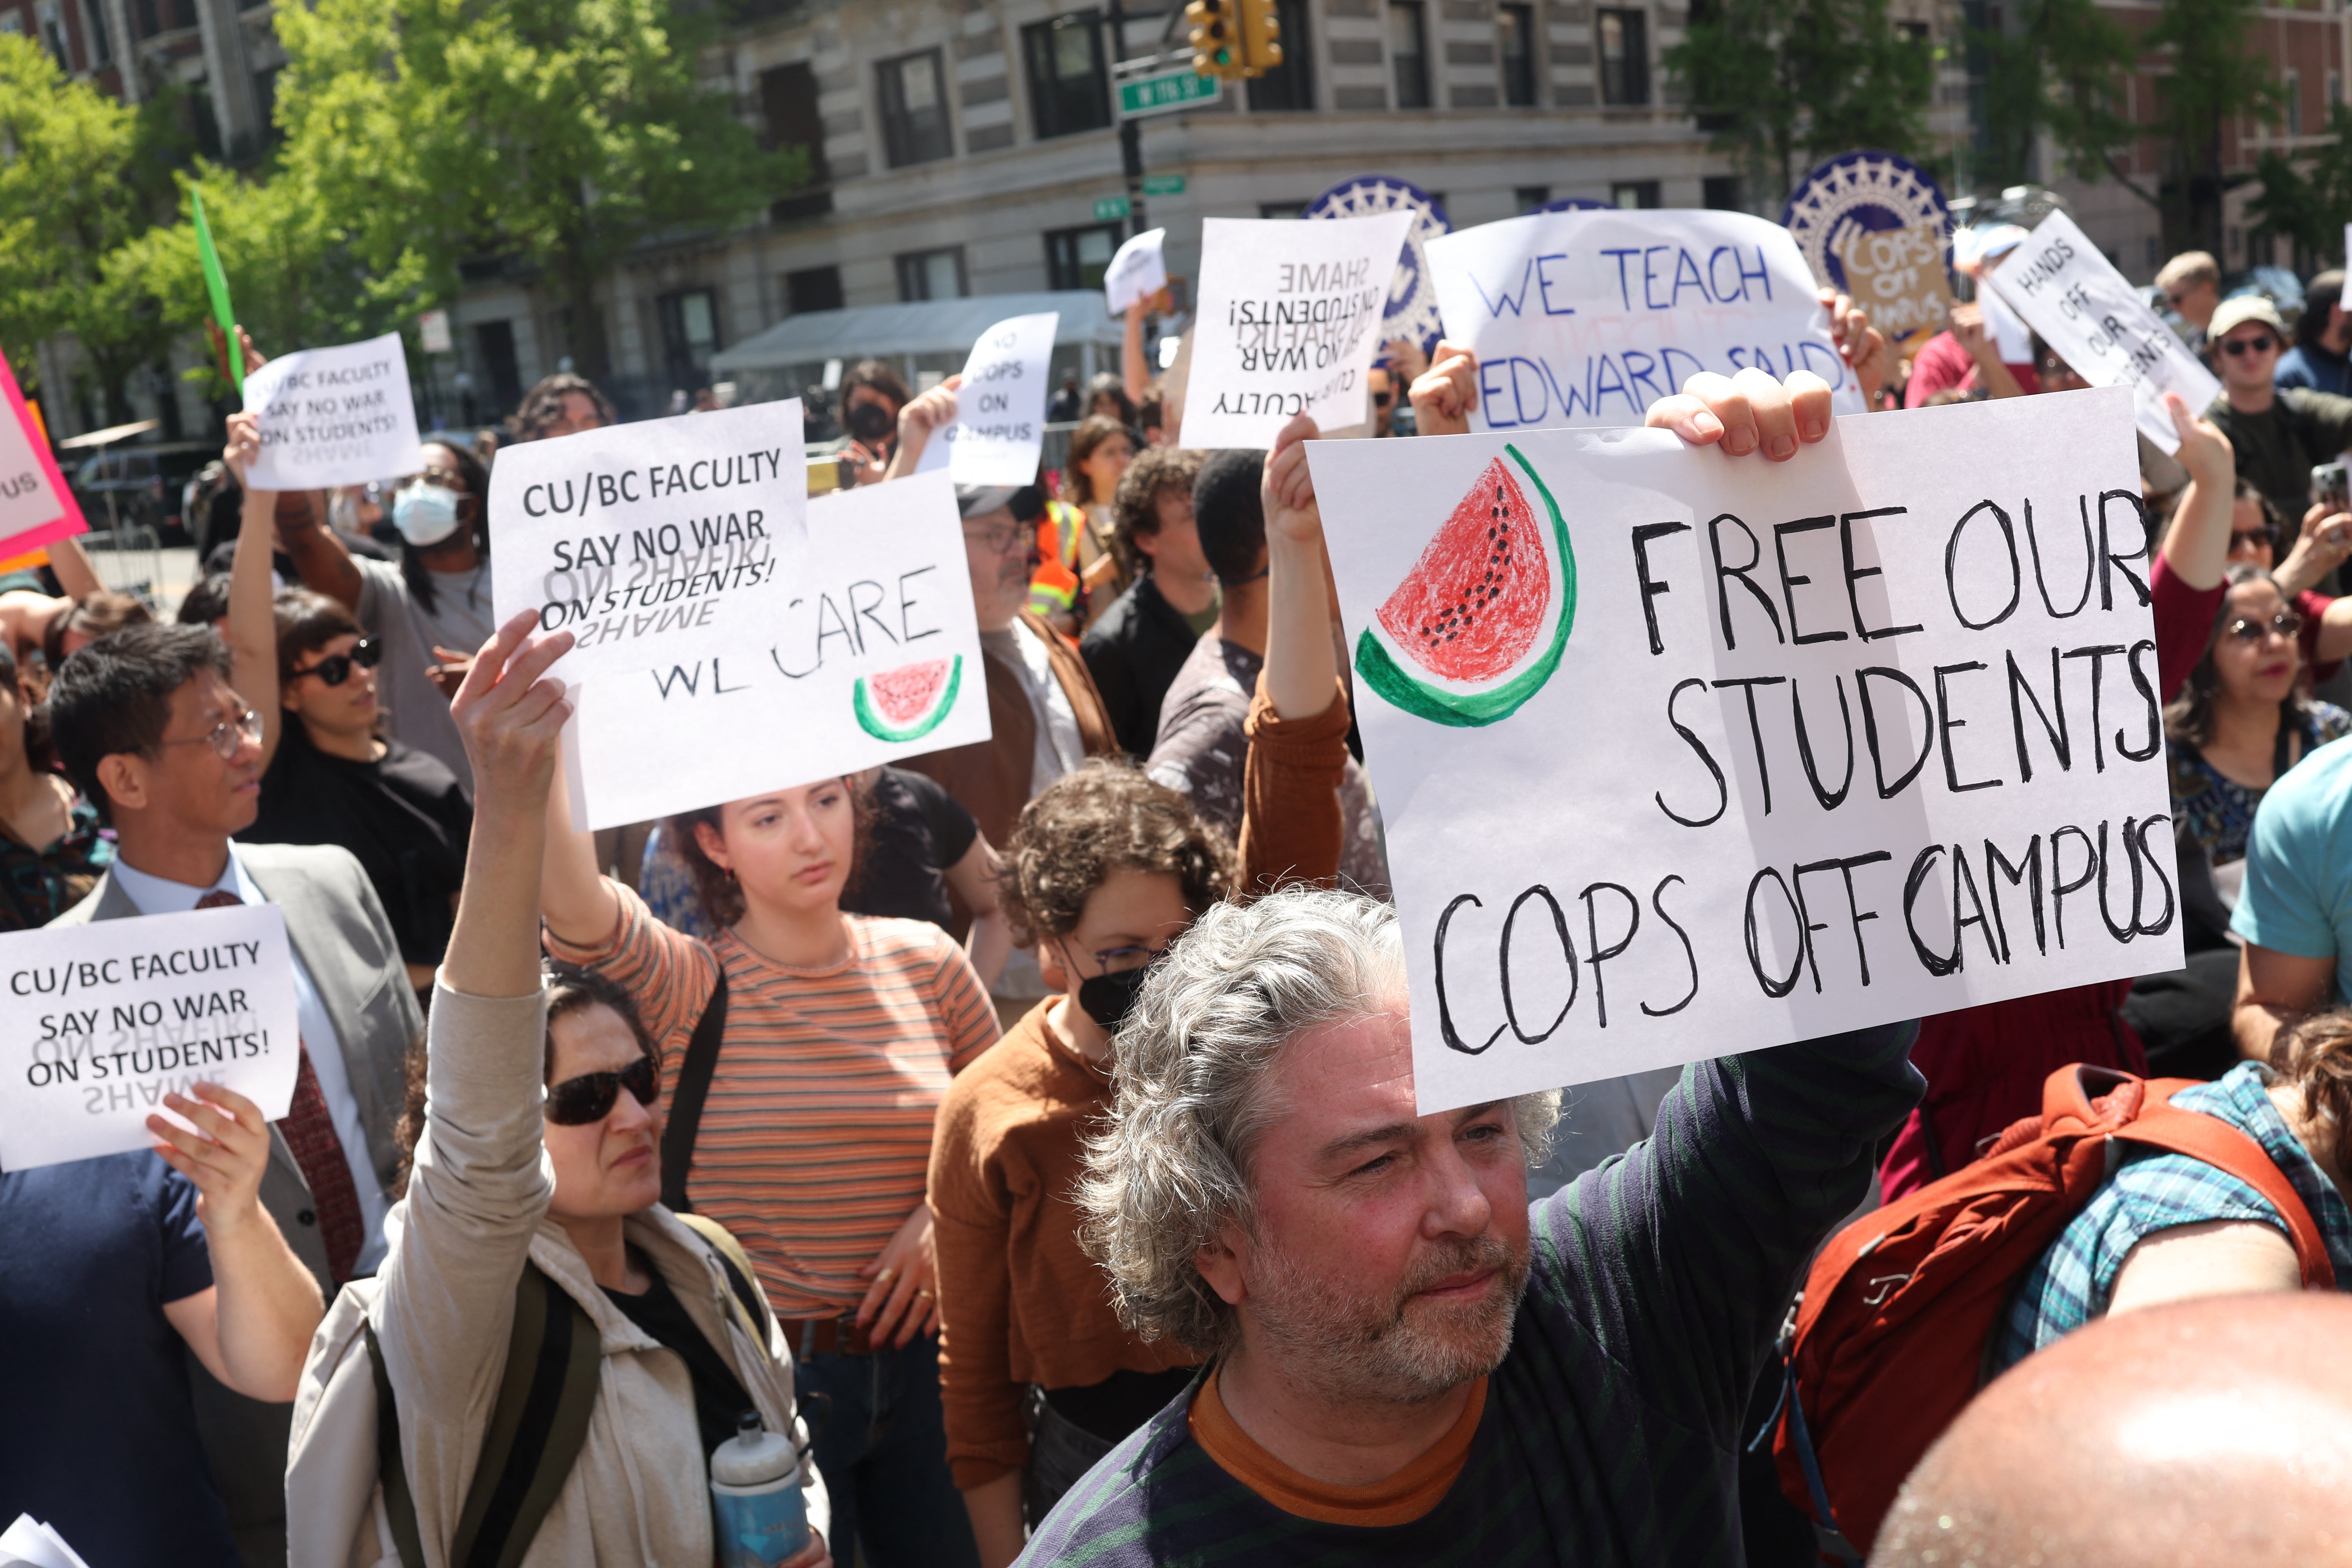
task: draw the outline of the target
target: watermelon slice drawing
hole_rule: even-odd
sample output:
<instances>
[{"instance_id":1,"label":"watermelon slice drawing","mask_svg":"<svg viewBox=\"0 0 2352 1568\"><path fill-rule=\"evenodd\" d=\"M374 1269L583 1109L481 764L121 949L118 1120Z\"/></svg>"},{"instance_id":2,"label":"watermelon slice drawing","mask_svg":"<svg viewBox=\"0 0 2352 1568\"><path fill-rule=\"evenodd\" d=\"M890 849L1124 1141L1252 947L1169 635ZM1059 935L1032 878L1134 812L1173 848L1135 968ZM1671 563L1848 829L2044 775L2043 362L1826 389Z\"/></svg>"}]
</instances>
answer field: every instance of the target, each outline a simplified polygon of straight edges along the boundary
<instances>
[{"instance_id":1,"label":"watermelon slice drawing","mask_svg":"<svg viewBox=\"0 0 2352 1568\"><path fill-rule=\"evenodd\" d=\"M1457 727L1482 727L1510 716L1547 682L1562 659L1574 617L1577 583L1575 561L1567 525L1551 493L1515 445L1488 465L1358 639L1355 664L1363 681L1391 704L1430 721ZM1540 518L1531 508L1521 478L1543 501Z\"/></svg>"},{"instance_id":2,"label":"watermelon slice drawing","mask_svg":"<svg viewBox=\"0 0 2352 1568\"><path fill-rule=\"evenodd\" d=\"M858 723L868 734L886 742L901 743L916 741L934 731L953 709L961 687L961 656L916 663L859 678L854 685L853 706Z\"/></svg>"}]
</instances>

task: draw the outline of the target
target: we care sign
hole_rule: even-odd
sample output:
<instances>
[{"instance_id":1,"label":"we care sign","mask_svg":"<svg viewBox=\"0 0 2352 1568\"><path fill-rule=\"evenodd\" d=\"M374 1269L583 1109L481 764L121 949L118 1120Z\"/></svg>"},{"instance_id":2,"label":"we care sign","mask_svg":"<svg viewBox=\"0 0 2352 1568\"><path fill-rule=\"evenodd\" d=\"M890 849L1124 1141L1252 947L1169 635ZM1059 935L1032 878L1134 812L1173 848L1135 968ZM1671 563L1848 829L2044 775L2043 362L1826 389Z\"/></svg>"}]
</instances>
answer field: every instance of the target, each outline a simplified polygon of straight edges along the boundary
<instances>
[{"instance_id":1,"label":"we care sign","mask_svg":"<svg viewBox=\"0 0 2352 1568\"><path fill-rule=\"evenodd\" d=\"M1355 658L1367 763L1381 798L1410 976L1418 1094L1426 1111L2169 967L2182 963L2160 707L2130 394L2116 388L1834 422L1831 437L1779 465L1690 447L1663 430L1537 431L1397 443L1316 443L1308 448Z\"/></svg>"}]
</instances>

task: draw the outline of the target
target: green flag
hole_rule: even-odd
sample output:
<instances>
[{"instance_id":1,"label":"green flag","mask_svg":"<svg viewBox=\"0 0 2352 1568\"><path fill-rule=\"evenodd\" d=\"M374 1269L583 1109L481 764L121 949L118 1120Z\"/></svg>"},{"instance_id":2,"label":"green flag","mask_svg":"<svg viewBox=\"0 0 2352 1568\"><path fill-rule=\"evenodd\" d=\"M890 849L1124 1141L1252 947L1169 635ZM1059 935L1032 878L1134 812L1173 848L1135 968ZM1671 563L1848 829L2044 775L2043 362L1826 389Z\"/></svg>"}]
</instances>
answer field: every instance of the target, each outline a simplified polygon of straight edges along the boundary
<instances>
[{"instance_id":1,"label":"green flag","mask_svg":"<svg viewBox=\"0 0 2352 1568\"><path fill-rule=\"evenodd\" d=\"M203 271L213 311L224 337L232 382L241 397L244 379L242 348L237 333L225 275L205 218L200 192L191 188L194 226Z\"/></svg>"}]
</instances>

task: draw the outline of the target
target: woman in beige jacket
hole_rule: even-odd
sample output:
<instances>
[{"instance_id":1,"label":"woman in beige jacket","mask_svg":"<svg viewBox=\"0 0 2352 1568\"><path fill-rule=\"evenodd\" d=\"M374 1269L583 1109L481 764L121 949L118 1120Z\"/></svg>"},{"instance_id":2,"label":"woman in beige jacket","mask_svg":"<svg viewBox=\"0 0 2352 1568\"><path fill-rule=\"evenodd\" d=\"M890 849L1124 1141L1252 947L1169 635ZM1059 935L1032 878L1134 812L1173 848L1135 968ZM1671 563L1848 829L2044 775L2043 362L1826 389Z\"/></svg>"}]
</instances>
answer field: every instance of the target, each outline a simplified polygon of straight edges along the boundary
<instances>
[{"instance_id":1,"label":"woman in beige jacket","mask_svg":"<svg viewBox=\"0 0 2352 1568\"><path fill-rule=\"evenodd\" d=\"M755 1339L713 1246L658 1203L658 1122L642 1035L622 999L561 991L552 1022L540 967L538 904L545 806L566 703L542 672L572 642L568 633L527 644L530 615L514 617L481 652L453 706L477 778L476 828L455 931L431 1006L425 1123L404 1197L387 1220L388 1255L378 1277L346 1287L313 1340L296 1405L288 1479L289 1562L402 1568L394 1520L378 1479L379 1382L364 1330L372 1327L396 1408L402 1472L412 1502L422 1568L447 1565L499 1391L526 1259L584 1311L600 1336L602 1358L584 1443L520 1561L529 1568L656 1563L700 1568L716 1561L707 1457L743 1407L802 1446L789 1353L762 1302ZM825 1566L826 1501L814 1465L802 1465L811 1521L820 1533L791 1568Z\"/></svg>"}]
</instances>

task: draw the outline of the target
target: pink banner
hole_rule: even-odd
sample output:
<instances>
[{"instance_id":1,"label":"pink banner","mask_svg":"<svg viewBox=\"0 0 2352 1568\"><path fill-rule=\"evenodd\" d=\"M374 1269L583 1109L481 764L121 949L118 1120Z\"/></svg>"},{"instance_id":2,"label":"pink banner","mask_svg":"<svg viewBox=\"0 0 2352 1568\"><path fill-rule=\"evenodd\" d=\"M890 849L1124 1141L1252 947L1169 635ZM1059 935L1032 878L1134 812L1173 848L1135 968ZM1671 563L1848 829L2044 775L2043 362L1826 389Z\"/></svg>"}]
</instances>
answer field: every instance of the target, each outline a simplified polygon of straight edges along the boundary
<instances>
[{"instance_id":1,"label":"pink banner","mask_svg":"<svg viewBox=\"0 0 2352 1568\"><path fill-rule=\"evenodd\" d=\"M5 559L87 531L87 524L5 357L0 354L0 395L5 395L8 417L0 423L0 559Z\"/></svg>"}]
</instances>

